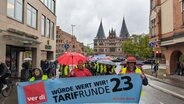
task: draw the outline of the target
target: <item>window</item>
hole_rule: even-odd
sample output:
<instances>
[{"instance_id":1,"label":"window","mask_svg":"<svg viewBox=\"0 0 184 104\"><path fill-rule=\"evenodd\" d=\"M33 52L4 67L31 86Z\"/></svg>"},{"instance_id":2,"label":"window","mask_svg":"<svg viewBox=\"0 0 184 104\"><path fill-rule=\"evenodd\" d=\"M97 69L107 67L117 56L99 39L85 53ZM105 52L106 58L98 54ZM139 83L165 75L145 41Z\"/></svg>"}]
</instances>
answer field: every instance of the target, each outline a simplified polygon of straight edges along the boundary
<instances>
[{"instance_id":1,"label":"window","mask_svg":"<svg viewBox=\"0 0 184 104\"><path fill-rule=\"evenodd\" d=\"M30 27L36 28L37 26L37 10L31 6L32 5L27 4L27 25L32 26Z\"/></svg>"},{"instance_id":2,"label":"window","mask_svg":"<svg viewBox=\"0 0 184 104\"><path fill-rule=\"evenodd\" d=\"M105 45L103 43L99 43L99 45Z\"/></svg>"},{"instance_id":3,"label":"window","mask_svg":"<svg viewBox=\"0 0 184 104\"><path fill-rule=\"evenodd\" d=\"M109 43L109 45L111 45L115 46L117 44L115 43Z\"/></svg>"},{"instance_id":4,"label":"window","mask_svg":"<svg viewBox=\"0 0 184 104\"><path fill-rule=\"evenodd\" d=\"M49 10L51 10L54 14L55 12L55 0L41 0L45 5L46 6L47 6Z\"/></svg>"},{"instance_id":5,"label":"window","mask_svg":"<svg viewBox=\"0 0 184 104\"><path fill-rule=\"evenodd\" d=\"M184 24L184 0L182 0L182 16L183 26Z\"/></svg>"},{"instance_id":6,"label":"window","mask_svg":"<svg viewBox=\"0 0 184 104\"><path fill-rule=\"evenodd\" d=\"M46 37L49 38L50 38L50 20L48 18L46 21Z\"/></svg>"},{"instance_id":7,"label":"window","mask_svg":"<svg viewBox=\"0 0 184 104\"><path fill-rule=\"evenodd\" d=\"M95 43L94 42L94 46L97 46L99 44Z\"/></svg>"},{"instance_id":8,"label":"window","mask_svg":"<svg viewBox=\"0 0 184 104\"><path fill-rule=\"evenodd\" d=\"M55 2L56 1L52 0L51 5L51 10L54 14L55 12Z\"/></svg>"},{"instance_id":9,"label":"window","mask_svg":"<svg viewBox=\"0 0 184 104\"><path fill-rule=\"evenodd\" d=\"M151 37L154 37L156 35L155 30L156 32L155 28L156 30L156 25L155 20L154 18L151 22Z\"/></svg>"},{"instance_id":10,"label":"window","mask_svg":"<svg viewBox=\"0 0 184 104\"><path fill-rule=\"evenodd\" d=\"M156 4L156 0L151 0L151 9L155 8Z\"/></svg>"},{"instance_id":11,"label":"window","mask_svg":"<svg viewBox=\"0 0 184 104\"><path fill-rule=\"evenodd\" d=\"M99 49L99 52L104 52L104 49Z\"/></svg>"},{"instance_id":12,"label":"window","mask_svg":"<svg viewBox=\"0 0 184 104\"><path fill-rule=\"evenodd\" d=\"M43 14L42 16L41 21L41 33L44 37L45 35L45 30L46 18Z\"/></svg>"},{"instance_id":13,"label":"window","mask_svg":"<svg viewBox=\"0 0 184 104\"><path fill-rule=\"evenodd\" d=\"M23 0L8 0L7 5L7 15L12 18L21 22L22 22L23 18L22 20L23 12Z\"/></svg>"},{"instance_id":14,"label":"window","mask_svg":"<svg viewBox=\"0 0 184 104\"><path fill-rule=\"evenodd\" d=\"M110 48L110 52L115 52L116 48L112 47Z\"/></svg>"},{"instance_id":15,"label":"window","mask_svg":"<svg viewBox=\"0 0 184 104\"><path fill-rule=\"evenodd\" d=\"M50 31L51 39L54 40L54 24L55 23L51 22L50 27Z\"/></svg>"}]
</instances>

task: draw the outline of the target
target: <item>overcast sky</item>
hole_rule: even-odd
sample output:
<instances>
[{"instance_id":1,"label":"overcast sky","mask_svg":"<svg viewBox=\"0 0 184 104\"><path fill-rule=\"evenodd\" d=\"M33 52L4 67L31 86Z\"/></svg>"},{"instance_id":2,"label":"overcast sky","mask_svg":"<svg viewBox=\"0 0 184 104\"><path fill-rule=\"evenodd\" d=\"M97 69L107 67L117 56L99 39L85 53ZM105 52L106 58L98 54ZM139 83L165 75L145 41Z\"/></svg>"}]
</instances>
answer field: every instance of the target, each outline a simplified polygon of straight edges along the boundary
<instances>
[{"instance_id":1,"label":"overcast sky","mask_svg":"<svg viewBox=\"0 0 184 104\"><path fill-rule=\"evenodd\" d=\"M149 28L149 9L150 5L149 0L56 0L57 25L61 27L61 29L67 32L72 34L72 28L71 24L77 25L74 28L74 34L80 42L84 42L86 44L93 43L93 40L97 33L98 28L101 20L102 19L104 29L106 36L108 35L108 31L112 28L116 29L116 33L119 37L120 32L121 24L122 26L123 17L125 17L126 22L128 30L130 34L135 34L148 33L149 31L148 26Z\"/></svg>"}]
</instances>

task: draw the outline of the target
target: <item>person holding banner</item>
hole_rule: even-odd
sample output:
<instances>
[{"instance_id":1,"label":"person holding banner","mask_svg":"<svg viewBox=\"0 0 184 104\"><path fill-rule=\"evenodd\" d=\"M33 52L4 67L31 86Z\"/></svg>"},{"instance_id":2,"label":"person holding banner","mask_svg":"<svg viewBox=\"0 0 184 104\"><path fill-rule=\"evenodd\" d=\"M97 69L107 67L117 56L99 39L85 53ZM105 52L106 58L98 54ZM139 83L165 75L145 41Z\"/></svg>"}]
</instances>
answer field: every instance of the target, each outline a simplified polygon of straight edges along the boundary
<instances>
[{"instance_id":1,"label":"person holding banner","mask_svg":"<svg viewBox=\"0 0 184 104\"><path fill-rule=\"evenodd\" d=\"M148 81L144 73L140 68L136 67L136 58L134 57L129 57L127 58L126 67L122 68L122 71L121 69L119 74L135 73L140 74L143 81L142 80L143 85L146 85L144 86L148 85Z\"/></svg>"},{"instance_id":2,"label":"person holding banner","mask_svg":"<svg viewBox=\"0 0 184 104\"><path fill-rule=\"evenodd\" d=\"M77 67L76 67L73 69L72 70L69 75L69 77L83 77L92 76L92 73L88 70L90 69L88 69L83 66L84 64L85 63L81 60L79 60L78 63Z\"/></svg>"},{"instance_id":3,"label":"person holding banner","mask_svg":"<svg viewBox=\"0 0 184 104\"><path fill-rule=\"evenodd\" d=\"M44 72L40 71L42 70L38 68L34 68L32 71L32 75L33 74L31 78L30 77L29 81L32 82L36 80L47 80L48 78L48 76L42 73Z\"/></svg>"}]
</instances>

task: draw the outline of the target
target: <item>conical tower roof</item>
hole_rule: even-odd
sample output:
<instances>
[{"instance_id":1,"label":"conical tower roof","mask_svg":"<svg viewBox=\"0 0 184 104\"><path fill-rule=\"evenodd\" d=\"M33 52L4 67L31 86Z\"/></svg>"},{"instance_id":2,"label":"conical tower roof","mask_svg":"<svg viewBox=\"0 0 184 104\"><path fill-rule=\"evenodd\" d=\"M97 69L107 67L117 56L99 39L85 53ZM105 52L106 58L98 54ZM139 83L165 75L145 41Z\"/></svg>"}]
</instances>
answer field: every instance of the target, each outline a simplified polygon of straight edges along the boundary
<instances>
[{"instance_id":1,"label":"conical tower roof","mask_svg":"<svg viewBox=\"0 0 184 104\"><path fill-rule=\"evenodd\" d=\"M102 23L102 19L100 23L100 24L96 37L96 39L105 39L106 38L105 35Z\"/></svg>"},{"instance_id":2,"label":"conical tower roof","mask_svg":"<svg viewBox=\"0 0 184 104\"><path fill-rule=\"evenodd\" d=\"M120 38L128 38L130 36L128 31L126 25L125 19L123 17L123 21L120 33Z\"/></svg>"}]
</instances>

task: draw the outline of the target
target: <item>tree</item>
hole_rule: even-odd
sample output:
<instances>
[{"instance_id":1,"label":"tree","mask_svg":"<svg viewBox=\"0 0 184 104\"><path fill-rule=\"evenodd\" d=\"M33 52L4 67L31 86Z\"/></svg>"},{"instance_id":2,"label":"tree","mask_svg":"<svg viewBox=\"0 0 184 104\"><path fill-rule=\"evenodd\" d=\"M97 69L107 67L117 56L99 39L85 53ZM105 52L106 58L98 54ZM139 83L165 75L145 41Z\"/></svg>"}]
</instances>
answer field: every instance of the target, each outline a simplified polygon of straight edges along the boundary
<instances>
[{"instance_id":1,"label":"tree","mask_svg":"<svg viewBox=\"0 0 184 104\"><path fill-rule=\"evenodd\" d=\"M127 40L125 40L122 44L122 49L125 54L132 55L136 56L142 59L146 58L150 58L152 54L152 48L149 47L149 36L148 34L146 35L132 35L132 37Z\"/></svg>"},{"instance_id":2,"label":"tree","mask_svg":"<svg viewBox=\"0 0 184 104\"><path fill-rule=\"evenodd\" d=\"M94 53L93 49L88 46L85 46L85 51L87 54L88 55L93 55L93 51Z\"/></svg>"}]
</instances>

